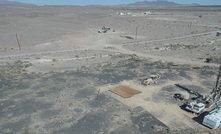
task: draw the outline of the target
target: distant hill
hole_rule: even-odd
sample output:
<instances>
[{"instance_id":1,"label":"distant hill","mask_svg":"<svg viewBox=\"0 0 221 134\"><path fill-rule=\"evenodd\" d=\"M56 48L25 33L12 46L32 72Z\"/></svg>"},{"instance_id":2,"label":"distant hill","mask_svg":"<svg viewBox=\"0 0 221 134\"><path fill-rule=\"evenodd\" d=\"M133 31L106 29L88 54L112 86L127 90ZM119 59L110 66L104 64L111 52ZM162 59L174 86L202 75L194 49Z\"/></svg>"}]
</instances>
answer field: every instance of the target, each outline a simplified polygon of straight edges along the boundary
<instances>
[{"instance_id":1,"label":"distant hill","mask_svg":"<svg viewBox=\"0 0 221 134\"><path fill-rule=\"evenodd\" d=\"M138 7L145 6L159 6L157 7L162 6L185 6L183 4L179 4L179 3L172 2L165 0L157 0L155 1L149 1L151 2L147 1L137 2L126 5L129 6L140 6ZM197 6L199 5L195 3L193 4L187 6Z\"/></svg>"},{"instance_id":2,"label":"distant hill","mask_svg":"<svg viewBox=\"0 0 221 134\"><path fill-rule=\"evenodd\" d=\"M196 3L193 3L190 5L195 6L200 6L200 5Z\"/></svg>"},{"instance_id":3,"label":"distant hill","mask_svg":"<svg viewBox=\"0 0 221 134\"><path fill-rule=\"evenodd\" d=\"M0 0L0 5L31 5L33 4L28 4L14 1L4 0Z\"/></svg>"}]
</instances>

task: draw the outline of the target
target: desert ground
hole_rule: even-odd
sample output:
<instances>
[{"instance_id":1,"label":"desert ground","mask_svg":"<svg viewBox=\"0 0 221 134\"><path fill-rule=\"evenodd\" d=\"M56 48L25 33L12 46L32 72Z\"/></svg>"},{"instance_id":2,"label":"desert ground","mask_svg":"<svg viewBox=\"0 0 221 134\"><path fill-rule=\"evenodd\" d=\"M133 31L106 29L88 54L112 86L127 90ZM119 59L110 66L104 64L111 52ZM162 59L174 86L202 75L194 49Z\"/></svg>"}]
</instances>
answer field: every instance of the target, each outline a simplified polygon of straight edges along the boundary
<instances>
[{"instance_id":1,"label":"desert ground","mask_svg":"<svg viewBox=\"0 0 221 134\"><path fill-rule=\"evenodd\" d=\"M221 26L221 7L181 7L165 8L161 7L155 8L151 7L141 8L118 6L119 7L91 6L5 6L0 6L0 108L0 133L5 134L66 134L70 133L83 134L138 134L155 133L170 134L183 133L187 134L194 133L220 133L220 129L213 130L201 125L202 120L195 115L182 109L183 101L178 101L173 97L175 93L185 92L180 86L205 95L209 94L213 89L221 60L221 36L216 36L216 32ZM142 92L129 98L122 98L108 90L124 85ZM142 84L143 79L158 72L162 76L156 83L147 86ZM111 29L105 33L98 33L99 29L104 26ZM209 58L209 63L204 61Z\"/></svg>"}]
</instances>

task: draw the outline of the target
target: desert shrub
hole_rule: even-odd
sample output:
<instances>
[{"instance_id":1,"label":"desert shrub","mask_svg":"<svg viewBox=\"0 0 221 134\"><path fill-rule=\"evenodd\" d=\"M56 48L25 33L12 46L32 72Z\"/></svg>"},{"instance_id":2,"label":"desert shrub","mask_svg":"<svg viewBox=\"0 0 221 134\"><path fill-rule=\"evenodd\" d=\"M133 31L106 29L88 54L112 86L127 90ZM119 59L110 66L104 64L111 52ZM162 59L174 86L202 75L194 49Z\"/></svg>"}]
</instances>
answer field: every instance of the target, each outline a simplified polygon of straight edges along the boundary
<instances>
[{"instance_id":1,"label":"desert shrub","mask_svg":"<svg viewBox=\"0 0 221 134\"><path fill-rule=\"evenodd\" d=\"M30 130L28 130L30 129L26 127L23 133L21 134L31 134Z\"/></svg>"},{"instance_id":2,"label":"desert shrub","mask_svg":"<svg viewBox=\"0 0 221 134\"><path fill-rule=\"evenodd\" d=\"M168 62L167 65L169 66L173 66L175 64L172 62Z\"/></svg>"},{"instance_id":3,"label":"desert shrub","mask_svg":"<svg viewBox=\"0 0 221 134\"><path fill-rule=\"evenodd\" d=\"M196 66L194 67L191 68L198 70L202 68L201 67Z\"/></svg>"}]
</instances>

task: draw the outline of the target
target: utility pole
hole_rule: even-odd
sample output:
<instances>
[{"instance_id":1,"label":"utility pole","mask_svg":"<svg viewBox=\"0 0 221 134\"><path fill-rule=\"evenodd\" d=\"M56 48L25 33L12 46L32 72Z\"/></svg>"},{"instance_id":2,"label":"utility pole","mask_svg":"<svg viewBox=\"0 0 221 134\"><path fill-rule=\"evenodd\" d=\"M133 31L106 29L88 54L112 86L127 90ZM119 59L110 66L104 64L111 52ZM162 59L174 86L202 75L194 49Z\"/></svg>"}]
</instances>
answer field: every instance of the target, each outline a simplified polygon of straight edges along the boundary
<instances>
[{"instance_id":1,"label":"utility pole","mask_svg":"<svg viewBox=\"0 0 221 134\"><path fill-rule=\"evenodd\" d=\"M137 41L137 33L138 27L136 26L135 38Z\"/></svg>"},{"instance_id":2,"label":"utility pole","mask_svg":"<svg viewBox=\"0 0 221 134\"><path fill-rule=\"evenodd\" d=\"M16 32L16 37L19 48L20 52L21 51L21 47L19 42L17 33Z\"/></svg>"},{"instance_id":3,"label":"utility pole","mask_svg":"<svg viewBox=\"0 0 221 134\"><path fill-rule=\"evenodd\" d=\"M192 27L192 23L191 21L188 25L189 31L191 31Z\"/></svg>"},{"instance_id":4,"label":"utility pole","mask_svg":"<svg viewBox=\"0 0 221 134\"><path fill-rule=\"evenodd\" d=\"M99 88L96 98L97 100L100 94L100 88Z\"/></svg>"}]
</instances>

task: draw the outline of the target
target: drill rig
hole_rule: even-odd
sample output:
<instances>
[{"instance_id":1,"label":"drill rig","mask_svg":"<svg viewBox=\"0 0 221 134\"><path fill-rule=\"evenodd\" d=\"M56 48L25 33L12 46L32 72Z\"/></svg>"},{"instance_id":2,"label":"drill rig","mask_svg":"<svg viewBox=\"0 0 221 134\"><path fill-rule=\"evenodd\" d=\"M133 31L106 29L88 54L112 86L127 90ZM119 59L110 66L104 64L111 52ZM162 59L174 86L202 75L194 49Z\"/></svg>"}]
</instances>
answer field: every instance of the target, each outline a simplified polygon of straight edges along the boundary
<instances>
[{"instance_id":1,"label":"drill rig","mask_svg":"<svg viewBox=\"0 0 221 134\"><path fill-rule=\"evenodd\" d=\"M215 86L210 94L204 98L199 93L195 93L193 92L195 96L197 96L198 99L187 103L185 108L190 111L194 113L199 114L203 113L205 110L210 111L203 119L202 124L210 128L215 129L221 126L221 105L220 107L221 101L221 78L220 80L221 74L221 65L220 65L218 74L216 79ZM192 93L191 91L188 92Z\"/></svg>"},{"instance_id":2,"label":"drill rig","mask_svg":"<svg viewBox=\"0 0 221 134\"><path fill-rule=\"evenodd\" d=\"M221 98L221 81L220 83L221 79L220 80L221 72L221 66L220 64L219 70L216 81L215 86L210 94L205 97L205 98L201 95L198 93L194 93L193 91L193 93L189 91L191 93L195 95L197 99L193 101L187 102L186 105L185 109L192 112L198 114L202 114L200 113L204 112L205 108L211 108L209 109L218 108L219 106L219 105Z\"/></svg>"},{"instance_id":3,"label":"drill rig","mask_svg":"<svg viewBox=\"0 0 221 134\"><path fill-rule=\"evenodd\" d=\"M209 99L209 103L210 101L213 107L214 107L215 104L215 108L208 113L209 114L205 116L203 120L202 124L210 128L215 129L220 127L221 125L221 110L219 105L221 98L221 84L220 80L221 72L221 64L219 68L219 74L218 72L216 83L214 88Z\"/></svg>"},{"instance_id":4,"label":"drill rig","mask_svg":"<svg viewBox=\"0 0 221 134\"><path fill-rule=\"evenodd\" d=\"M208 101L209 105L214 106L214 105L218 106L219 101L220 103L221 97L221 78L220 80L221 73L221 66L220 64L219 70L216 81L215 86L212 91L208 98L207 99L207 103Z\"/></svg>"}]
</instances>

